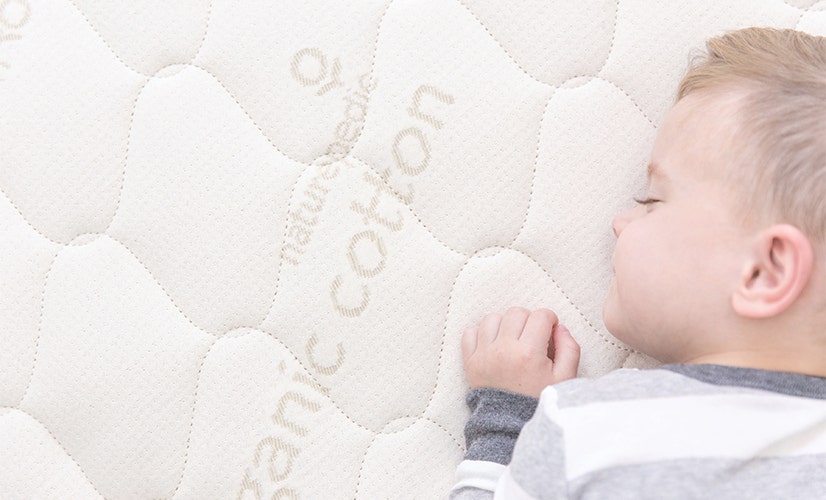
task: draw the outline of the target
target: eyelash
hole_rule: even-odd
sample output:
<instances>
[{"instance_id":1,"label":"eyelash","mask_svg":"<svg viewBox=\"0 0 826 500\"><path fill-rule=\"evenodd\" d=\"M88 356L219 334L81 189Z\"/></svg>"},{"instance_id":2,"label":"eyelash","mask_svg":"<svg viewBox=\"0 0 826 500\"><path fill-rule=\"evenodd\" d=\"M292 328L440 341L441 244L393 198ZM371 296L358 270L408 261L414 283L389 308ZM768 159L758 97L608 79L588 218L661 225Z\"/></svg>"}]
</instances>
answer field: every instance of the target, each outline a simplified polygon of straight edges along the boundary
<instances>
[{"instance_id":1,"label":"eyelash","mask_svg":"<svg viewBox=\"0 0 826 500\"><path fill-rule=\"evenodd\" d=\"M650 198L643 199L633 198L636 203L642 205L649 205L655 203L662 201L661 200Z\"/></svg>"}]
</instances>

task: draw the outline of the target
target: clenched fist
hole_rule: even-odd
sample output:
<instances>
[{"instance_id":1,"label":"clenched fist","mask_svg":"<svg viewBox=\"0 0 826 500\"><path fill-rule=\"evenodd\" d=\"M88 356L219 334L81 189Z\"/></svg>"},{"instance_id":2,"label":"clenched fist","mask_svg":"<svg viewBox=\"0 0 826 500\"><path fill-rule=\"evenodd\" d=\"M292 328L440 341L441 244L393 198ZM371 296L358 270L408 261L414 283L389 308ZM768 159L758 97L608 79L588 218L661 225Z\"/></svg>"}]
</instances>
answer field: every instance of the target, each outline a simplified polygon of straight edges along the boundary
<instances>
[{"instance_id":1,"label":"clenched fist","mask_svg":"<svg viewBox=\"0 0 826 500\"><path fill-rule=\"evenodd\" d=\"M512 307L503 316L498 314L487 314L478 326L466 329L461 340L465 372L471 389L485 387L505 390L538 398L541 392L546 386L576 377L580 356L580 348L566 327L559 324L555 313L547 309L539 309L532 312L524 308Z\"/></svg>"}]
</instances>

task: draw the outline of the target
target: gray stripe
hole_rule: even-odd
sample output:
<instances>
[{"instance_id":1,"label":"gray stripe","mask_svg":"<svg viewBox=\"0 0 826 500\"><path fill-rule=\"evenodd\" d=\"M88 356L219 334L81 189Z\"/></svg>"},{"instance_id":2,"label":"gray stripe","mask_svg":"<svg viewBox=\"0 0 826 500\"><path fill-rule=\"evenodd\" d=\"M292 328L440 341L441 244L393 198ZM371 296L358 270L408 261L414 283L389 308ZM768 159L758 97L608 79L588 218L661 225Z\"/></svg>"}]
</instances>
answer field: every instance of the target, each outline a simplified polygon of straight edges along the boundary
<instances>
[{"instance_id":1,"label":"gray stripe","mask_svg":"<svg viewBox=\"0 0 826 500\"><path fill-rule=\"evenodd\" d=\"M826 378L802 374L762 370L758 369L706 364L677 364L673 365L666 365L661 368L675 372L702 382L715 385L743 387L779 393L793 396L820 399L826 399Z\"/></svg>"},{"instance_id":2,"label":"gray stripe","mask_svg":"<svg viewBox=\"0 0 826 500\"><path fill-rule=\"evenodd\" d=\"M686 459L610 468L591 473L571 481L570 498L583 499L641 500L650 499L664 500L671 499L713 499L718 500L764 499L771 500L791 498L812 499L826 497L826 454L793 457L765 458L748 460Z\"/></svg>"},{"instance_id":3,"label":"gray stripe","mask_svg":"<svg viewBox=\"0 0 826 500\"><path fill-rule=\"evenodd\" d=\"M686 396L693 395L730 393L734 394L742 393L742 389L717 386L708 384L669 370L657 369L619 369L595 379L579 378L563 382L555 386L558 393L558 406L562 408L614 401Z\"/></svg>"},{"instance_id":4,"label":"gray stripe","mask_svg":"<svg viewBox=\"0 0 826 500\"><path fill-rule=\"evenodd\" d=\"M524 427L516 444L510 468L513 479L528 493L537 498L567 498L567 482L564 476L565 460L562 429L538 411L534 416Z\"/></svg>"},{"instance_id":5,"label":"gray stripe","mask_svg":"<svg viewBox=\"0 0 826 500\"><path fill-rule=\"evenodd\" d=\"M564 408L600 402L710 394L740 394L746 389L765 391L794 396L826 400L826 378L790 373L717 365L694 364L674 364L652 369L624 369L616 370L596 379L583 378L573 379L556 385L559 407Z\"/></svg>"}]
</instances>

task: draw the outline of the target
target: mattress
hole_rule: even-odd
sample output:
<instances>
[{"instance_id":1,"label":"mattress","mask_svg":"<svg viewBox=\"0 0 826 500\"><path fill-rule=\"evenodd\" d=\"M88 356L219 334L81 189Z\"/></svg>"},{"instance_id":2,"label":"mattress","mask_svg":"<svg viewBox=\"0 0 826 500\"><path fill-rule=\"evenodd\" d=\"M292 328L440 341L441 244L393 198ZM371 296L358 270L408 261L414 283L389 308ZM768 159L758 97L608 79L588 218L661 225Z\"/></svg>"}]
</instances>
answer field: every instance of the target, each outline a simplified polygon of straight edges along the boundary
<instances>
[{"instance_id":1,"label":"mattress","mask_svg":"<svg viewBox=\"0 0 826 500\"><path fill-rule=\"evenodd\" d=\"M601 307L611 275L612 216L642 192L650 147L692 51L710 36L746 26L792 27L826 36L826 2L812 0L582 1L388 0L290 2L207 0L184 1L2 0L0 4L0 473L0 498L440 498L446 496L463 453L464 393L459 337L486 313L516 305L553 308L583 347L580 376L597 376L618 367L649 367L656 363L612 338L601 321Z\"/></svg>"}]
</instances>

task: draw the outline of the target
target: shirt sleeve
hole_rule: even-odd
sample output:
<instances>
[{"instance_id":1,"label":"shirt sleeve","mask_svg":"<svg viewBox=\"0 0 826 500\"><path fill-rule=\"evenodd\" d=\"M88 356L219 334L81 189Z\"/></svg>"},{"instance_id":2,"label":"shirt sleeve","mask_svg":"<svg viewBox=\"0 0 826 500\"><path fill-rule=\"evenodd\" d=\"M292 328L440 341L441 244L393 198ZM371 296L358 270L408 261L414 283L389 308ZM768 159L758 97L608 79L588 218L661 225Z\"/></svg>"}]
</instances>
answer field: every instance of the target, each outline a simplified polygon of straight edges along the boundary
<instances>
[{"instance_id":1,"label":"shirt sleeve","mask_svg":"<svg viewBox=\"0 0 826 500\"><path fill-rule=\"evenodd\" d=\"M549 416L556 411L557 392L553 387L547 387L538 402L532 398L532 411L526 416L528 409L520 406L531 402L521 398L527 397L490 389L483 389L477 391L496 391L477 393L473 390L466 399L473 412L464 431L468 442L468 452L456 471L457 481L451 493L451 499L534 498L567 499L567 482L565 474L565 453L562 430ZM516 426L520 429L513 436L513 431Z\"/></svg>"},{"instance_id":2,"label":"shirt sleeve","mask_svg":"<svg viewBox=\"0 0 826 500\"><path fill-rule=\"evenodd\" d=\"M538 400L532 397L496 389L475 389L468 394L466 401L471 411L471 415L465 427L465 436L467 447L465 460L486 461L507 465L510 461L517 438L524 425L536 411Z\"/></svg>"},{"instance_id":3,"label":"shirt sleeve","mask_svg":"<svg viewBox=\"0 0 826 500\"><path fill-rule=\"evenodd\" d=\"M496 389L483 388L473 390L467 395L466 402L471 411L471 415L465 427L465 435L467 447L465 459L456 470L457 482L451 493L451 499L470 499L491 498L497 483L511 459L517 439L522 428L535 412L538 402L536 398Z\"/></svg>"}]
</instances>

